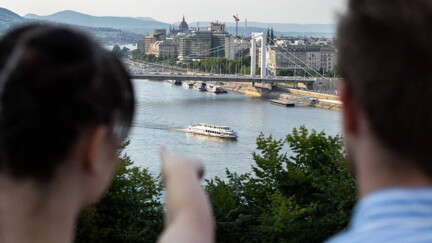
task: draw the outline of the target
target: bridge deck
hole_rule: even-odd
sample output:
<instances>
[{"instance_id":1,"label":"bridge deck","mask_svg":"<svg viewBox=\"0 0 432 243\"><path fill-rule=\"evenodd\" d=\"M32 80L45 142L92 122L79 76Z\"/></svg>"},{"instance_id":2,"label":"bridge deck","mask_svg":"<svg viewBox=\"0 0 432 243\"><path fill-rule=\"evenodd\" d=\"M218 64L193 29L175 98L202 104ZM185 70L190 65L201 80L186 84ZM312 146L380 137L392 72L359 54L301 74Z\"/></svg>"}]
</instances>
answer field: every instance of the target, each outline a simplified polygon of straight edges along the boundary
<instances>
[{"instance_id":1,"label":"bridge deck","mask_svg":"<svg viewBox=\"0 0 432 243\"><path fill-rule=\"evenodd\" d=\"M142 79L163 81L164 80L169 80L192 81L208 81L231 82L250 82L259 83L263 82L268 83L292 83L292 82L296 83L300 82L305 83L312 83L317 80L314 78L299 79L297 78L283 78L271 77L263 78L259 77L243 76L231 76L209 75L190 75L168 74L132 74L131 77L133 79Z\"/></svg>"}]
</instances>

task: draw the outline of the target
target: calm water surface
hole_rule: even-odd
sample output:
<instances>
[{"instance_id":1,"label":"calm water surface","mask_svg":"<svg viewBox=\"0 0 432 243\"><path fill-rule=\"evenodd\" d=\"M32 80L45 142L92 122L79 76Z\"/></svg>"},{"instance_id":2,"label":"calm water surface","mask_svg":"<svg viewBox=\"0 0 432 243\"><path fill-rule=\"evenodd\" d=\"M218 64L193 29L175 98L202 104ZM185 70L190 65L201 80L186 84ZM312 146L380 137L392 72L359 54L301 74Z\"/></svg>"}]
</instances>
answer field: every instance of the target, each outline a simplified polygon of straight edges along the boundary
<instances>
[{"instance_id":1,"label":"calm water surface","mask_svg":"<svg viewBox=\"0 0 432 243\"><path fill-rule=\"evenodd\" d=\"M269 104L268 100L248 97L232 92L226 94L218 95L186 89L181 86L173 86L167 83L138 80L133 80L137 97L137 112L129 138L131 143L125 151L131 157L135 164L149 169L151 173L158 174L160 169L160 163L158 153L160 145L166 145L169 151L183 153L197 157L204 161L206 168L206 177L218 176L224 178L226 168L233 172L243 173L250 171L250 167L253 162L252 153L256 148L256 138L262 132L266 135L271 135L276 138L282 138L294 128L302 125L319 131L323 130L328 134L335 135L340 133L340 112L306 107L286 108ZM239 137L237 141L226 140L197 135L188 134L178 130L193 124L202 122L219 125L228 125L238 132Z\"/></svg>"}]
</instances>

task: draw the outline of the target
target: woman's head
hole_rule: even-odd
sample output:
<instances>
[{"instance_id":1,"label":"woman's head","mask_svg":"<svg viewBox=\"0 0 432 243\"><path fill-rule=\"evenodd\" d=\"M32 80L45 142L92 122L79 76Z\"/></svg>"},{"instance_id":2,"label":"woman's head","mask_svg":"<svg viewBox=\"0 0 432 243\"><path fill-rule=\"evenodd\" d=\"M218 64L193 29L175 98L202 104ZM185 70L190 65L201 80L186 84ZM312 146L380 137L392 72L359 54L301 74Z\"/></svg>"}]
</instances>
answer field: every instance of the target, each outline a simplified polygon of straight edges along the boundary
<instances>
[{"instance_id":1,"label":"woman's head","mask_svg":"<svg viewBox=\"0 0 432 243\"><path fill-rule=\"evenodd\" d=\"M134 114L134 95L129 77L119 60L86 35L65 27L46 25L28 25L11 31L0 40L0 173L5 173L16 179L27 178L39 181L49 181L59 166L66 160L80 139L95 128L105 127L113 146L127 135Z\"/></svg>"}]
</instances>

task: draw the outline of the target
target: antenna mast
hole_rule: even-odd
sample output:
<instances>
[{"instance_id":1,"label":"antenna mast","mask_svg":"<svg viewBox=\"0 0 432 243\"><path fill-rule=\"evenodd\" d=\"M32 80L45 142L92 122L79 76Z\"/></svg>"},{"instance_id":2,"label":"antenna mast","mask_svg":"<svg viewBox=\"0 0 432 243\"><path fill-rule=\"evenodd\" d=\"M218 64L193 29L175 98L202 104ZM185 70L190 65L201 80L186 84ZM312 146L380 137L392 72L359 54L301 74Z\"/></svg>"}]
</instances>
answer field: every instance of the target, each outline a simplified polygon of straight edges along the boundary
<instances>
[{"instance_id":1,"label":"antenna mast","mask_svg":"<svg viewBox=\"0 0 432 243\"><path fill-rule=\"evenodd\" d=\"M245 19L245 23L244 36L248 35L247 34L247 19Z\"/></svg>"},{"instance_id":2,"label":"antenna mast","mask_svg":"<svg viewBox=\"0 0 432 243\"><path fill-rule=\"evenodd\" d=\"M238 22L241 20L238 18L238 14L234 15L233 16L235 20L236 24L235 38L236 37L238 37Z\"/></svg>"}]
</instances>

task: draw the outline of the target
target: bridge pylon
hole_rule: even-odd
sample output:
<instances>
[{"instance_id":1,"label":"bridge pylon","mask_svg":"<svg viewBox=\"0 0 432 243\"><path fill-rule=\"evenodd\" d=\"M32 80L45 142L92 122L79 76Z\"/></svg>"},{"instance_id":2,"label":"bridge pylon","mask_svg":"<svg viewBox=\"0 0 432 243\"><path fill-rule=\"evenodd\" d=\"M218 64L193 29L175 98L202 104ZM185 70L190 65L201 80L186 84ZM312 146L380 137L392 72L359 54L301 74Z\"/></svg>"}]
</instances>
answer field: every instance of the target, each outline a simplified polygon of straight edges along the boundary
<instances>
[{"instance_id":1,"label":"bridge pylon","mask_svg":"<svg viewBox=\"0 0 432 243\"><path fill-rule=\"evenodd\" d=\"M255 76L256 70L256 63L257 55L256 57L257 45L257 40L262 42L261 43L261 54L260 58L261 62L261 70L260 74L261 78L265 78L267 75L267 53L266 55L267 47L267 41L266 34L263 32L254 32L252 33L251 46L251 76Z\"/></svg>"}]
</instances>

